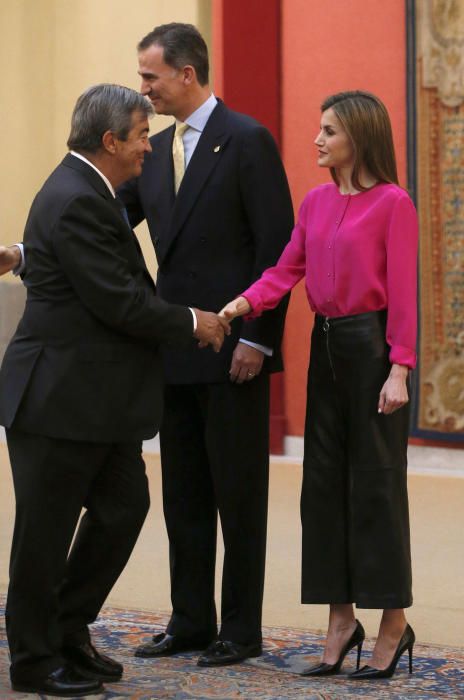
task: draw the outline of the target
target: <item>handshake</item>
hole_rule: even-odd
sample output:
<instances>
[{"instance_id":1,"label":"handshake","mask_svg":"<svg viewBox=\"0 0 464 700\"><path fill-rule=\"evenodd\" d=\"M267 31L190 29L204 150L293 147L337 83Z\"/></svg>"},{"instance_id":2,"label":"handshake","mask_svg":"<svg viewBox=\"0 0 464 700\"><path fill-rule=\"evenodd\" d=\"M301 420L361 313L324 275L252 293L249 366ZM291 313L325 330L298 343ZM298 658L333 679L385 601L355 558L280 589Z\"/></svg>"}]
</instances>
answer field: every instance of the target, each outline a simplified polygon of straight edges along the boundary
<instances>
[{"instance_id":1,"label":"handshake","mask_svg":"<svg viewBox=\"0 0 464 700\"><path fill-rule=\"evenodd\" d=\"M230 321L237 317L250 312L251 308L244 296L240 296L226 305L218 314L202 311L198 309L193 309L197 319L197 327L194 335L199 341L199 347L203 348L211 344L215 352L219 352L223 344L225 335L230 335Z\"/></svg>"},{"instance_id":2,"label":"handshake","mask_svg":"<svg viewBox=\"0 0 464 700\"><path fill-rule=\"evenodd\" d=\"M230 321L234 318L245 314L249 312L251 308L245 297L240 296L230 302L217 314L194 309L197 320L197 327L193 337L198 338L200 347L212 346L215 352L219 352L223 344L225 335L230 335ZM21 254L18 246L14 245L9 247L0 246L0 276L16 268L21 262Z\"/></svg>"}]
</instances>

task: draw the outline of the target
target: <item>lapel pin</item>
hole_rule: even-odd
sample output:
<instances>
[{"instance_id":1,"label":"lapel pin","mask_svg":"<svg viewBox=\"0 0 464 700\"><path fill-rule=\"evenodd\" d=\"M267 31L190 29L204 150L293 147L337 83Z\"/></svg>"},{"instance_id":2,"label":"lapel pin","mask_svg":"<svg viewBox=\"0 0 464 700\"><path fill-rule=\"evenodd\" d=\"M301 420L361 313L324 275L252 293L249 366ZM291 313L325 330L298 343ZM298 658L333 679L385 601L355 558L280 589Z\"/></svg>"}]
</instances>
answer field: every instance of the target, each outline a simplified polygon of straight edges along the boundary
<instances>
[{"instance_id":1,"label":"lapel pin","mask_svg":"<svg viewBox=\"0 0 464 700\"><path fill-rule=\"evenodd\" d=\"M214 150L215 153L219 152L221 147L219 146L221 145L216 145L218 146L215 146L213 150Z\"/></svg>"}]
</instances>

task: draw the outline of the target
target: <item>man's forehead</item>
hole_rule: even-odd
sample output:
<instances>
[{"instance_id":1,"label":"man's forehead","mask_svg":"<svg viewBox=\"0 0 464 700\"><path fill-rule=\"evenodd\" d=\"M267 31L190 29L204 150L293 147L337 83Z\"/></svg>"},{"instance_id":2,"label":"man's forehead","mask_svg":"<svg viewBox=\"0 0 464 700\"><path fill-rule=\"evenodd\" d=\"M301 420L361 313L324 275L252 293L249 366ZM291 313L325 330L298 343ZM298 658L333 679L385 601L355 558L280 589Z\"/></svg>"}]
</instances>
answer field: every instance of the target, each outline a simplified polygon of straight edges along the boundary
<instances>
[{"instance_id":1,"label":"man's forehead","mask_svg":"<svg viewBox=\"0 0 464 700\"><path fill-rule=\"evenodd\" d=\"M138 56L139 68L139 72L150 72L156 69L167 67L164 61L164 48L158 45L154 44L149 47L139 52Z\"/></svg>"}]
</instances>

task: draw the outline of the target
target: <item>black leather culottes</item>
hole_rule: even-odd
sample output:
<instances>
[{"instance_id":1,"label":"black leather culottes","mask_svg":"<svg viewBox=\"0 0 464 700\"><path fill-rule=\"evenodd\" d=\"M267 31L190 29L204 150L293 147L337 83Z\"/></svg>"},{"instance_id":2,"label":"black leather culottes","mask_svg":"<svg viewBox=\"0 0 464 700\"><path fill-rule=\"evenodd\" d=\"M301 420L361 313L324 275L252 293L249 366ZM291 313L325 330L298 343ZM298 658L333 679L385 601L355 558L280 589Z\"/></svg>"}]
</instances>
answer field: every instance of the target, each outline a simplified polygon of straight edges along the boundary
<instances>
[{"instance_id":1,"label":"black leather culottes","mask_svg":"<svg viewBox=\"0 0 464 700\"><path fill-rule=\"evenodd\" d=\"M410 543L407 486L407 446L409 415L408 404L390 415L379 414L377 409L380 391L390 371L389 348L385 340L386 310L330 319L316 316L311 343L301 509L303 534L302 547L302 603L353 603L362 608L402 608L412 605Z\"/></svg>"}]
</instances>

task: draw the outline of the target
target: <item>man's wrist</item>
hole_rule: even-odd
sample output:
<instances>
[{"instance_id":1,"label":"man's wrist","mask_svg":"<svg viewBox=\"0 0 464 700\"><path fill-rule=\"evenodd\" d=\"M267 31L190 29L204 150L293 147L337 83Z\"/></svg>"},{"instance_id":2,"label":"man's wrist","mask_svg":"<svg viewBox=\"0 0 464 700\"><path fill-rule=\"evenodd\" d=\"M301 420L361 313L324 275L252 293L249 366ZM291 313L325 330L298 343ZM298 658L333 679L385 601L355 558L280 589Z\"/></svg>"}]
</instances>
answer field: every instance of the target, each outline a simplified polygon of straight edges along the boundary
<instances>
[{"instance_id":1,"label":"man's wrist","mask_svg":"<svg viewBox=\"0 0 464 700\"><path fill-rule=\"evenodd\" d=\"M239 338L239 342L240 342L262 352L265 356L271 357L273 354L273 349L264 345L247 340L243 338Z\"/></svg>"}]
</instances>

